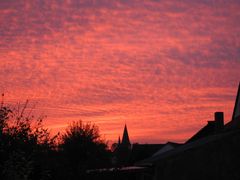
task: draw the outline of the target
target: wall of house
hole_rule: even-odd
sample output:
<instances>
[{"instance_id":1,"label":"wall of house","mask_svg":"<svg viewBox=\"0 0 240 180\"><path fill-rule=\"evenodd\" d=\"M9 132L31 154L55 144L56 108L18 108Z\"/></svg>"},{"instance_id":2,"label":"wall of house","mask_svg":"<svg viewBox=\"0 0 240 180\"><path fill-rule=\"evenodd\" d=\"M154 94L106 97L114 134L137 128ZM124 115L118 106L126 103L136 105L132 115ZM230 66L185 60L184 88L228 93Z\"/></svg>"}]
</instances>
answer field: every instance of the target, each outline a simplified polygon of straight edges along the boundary
<instances>
[{"instance_id":1,"label":"wall of house","mask_svg":"<svg viewBox=\"0 0 240 180\"><path fill-rule=\"evenodd\" d=\"M164 159L163 159L156 163L154 179L169 180L202 180L213 179L224 180L228 179L235 180L240 180L240 130L228 136L226 136L218 140L202 146L195 149L188 150L177 155Z\"/></svg>"}]
</instances>

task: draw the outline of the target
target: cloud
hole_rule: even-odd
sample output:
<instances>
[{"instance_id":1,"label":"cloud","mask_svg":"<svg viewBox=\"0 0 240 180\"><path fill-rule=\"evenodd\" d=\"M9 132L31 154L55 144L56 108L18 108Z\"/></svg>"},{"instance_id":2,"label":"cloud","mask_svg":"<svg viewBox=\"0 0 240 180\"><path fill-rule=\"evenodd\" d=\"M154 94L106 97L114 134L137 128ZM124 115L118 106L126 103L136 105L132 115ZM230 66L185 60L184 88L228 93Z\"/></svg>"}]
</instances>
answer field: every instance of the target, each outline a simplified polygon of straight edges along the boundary
<instances>
[{"instance_id":1,"label":"cloud","mask_svg":"<svg viewBox=\"0 0 240 180\"><path fill-rule=\"evenodd\" d=\"M0 87L6 92L9 102L30 99L34 101L39 101L39 111L45 111L48 115L47 123L51 128L65 126L68 121L80 118L99 123L104 134L112 140L116 135L122 133L122 126L126 120L132 130L130 135L137 141L144 142L147 136L158 134L152 141L177 140L185 139L212 116L213 111L218 110L225 111L227 120L230 116L235 92L240 75L239 71L240 65L240 26L237 22L240 17L238 1L192 1L188 0L180 1L140 1L136 0L128 1L79 1L75 0L61 1L37 1L0 1L1 36L0 45ZM169 132L176 131L175 137ZM184 133L185 125L189 129Z\"/></svg>"}]
</instances>

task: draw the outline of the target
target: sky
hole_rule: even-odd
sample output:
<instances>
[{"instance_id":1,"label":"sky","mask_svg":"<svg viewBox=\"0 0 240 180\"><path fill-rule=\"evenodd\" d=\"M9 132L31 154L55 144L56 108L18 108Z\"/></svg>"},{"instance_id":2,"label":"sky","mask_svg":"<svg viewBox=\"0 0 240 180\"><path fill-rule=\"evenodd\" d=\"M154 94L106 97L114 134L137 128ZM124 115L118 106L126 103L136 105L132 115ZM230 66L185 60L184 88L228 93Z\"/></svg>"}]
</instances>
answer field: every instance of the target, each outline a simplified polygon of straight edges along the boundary
<instances>
[{"instance_id":1,"label":"sky","mask_svg":"<svg viewBox=\"0 0 240 180\"><path fill-rule=\"evenodd\" d=\"M0 91L5 93L5 103L10 104L23 103L26 99L30 99L30 106L35 107L35 114L46 114L45 124L53 133L64 130L70 122L80 120L87 122L92 122L99 126L101 135L110 142L118 141L118 135L122 136L124 124L127 124L131 142L148 143L163 143L169 141L184 142L205 125L208 120L213 120L215 111L225 111L225 123L231 119L238 85L240 78L240 0L128 0L48 0L0 0Z\"/></svg>"}]
</instances>

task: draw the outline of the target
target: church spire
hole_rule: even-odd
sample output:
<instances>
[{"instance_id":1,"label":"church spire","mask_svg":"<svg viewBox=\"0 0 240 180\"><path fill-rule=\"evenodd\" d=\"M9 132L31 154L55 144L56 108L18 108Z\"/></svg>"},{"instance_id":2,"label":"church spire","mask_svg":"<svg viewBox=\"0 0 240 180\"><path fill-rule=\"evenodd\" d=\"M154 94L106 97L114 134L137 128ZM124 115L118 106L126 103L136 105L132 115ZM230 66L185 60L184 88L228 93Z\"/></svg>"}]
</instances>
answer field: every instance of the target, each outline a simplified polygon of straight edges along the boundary
<instances>
[{"instance_id":1,"label":"church spire","mask_svg":"<svg viewBox=\"0 0 240 180\"><path fill-rule=\"evenodd\" d=\"M131 145L128 134L128 132L126 124L125 125L122 139L122 143L120 144L125 145L129 145L127 146Z\"/></svg>"},{"instance_id":2,"label":"church spire","mask_svg":"<svg viewBox=\"0 0 240 180\"><path fill-rule=\"evenodd\" d=\"M121 144L121 140L119 135L118 141L118 145L120 145Z\"/></svg>"}]
</instances>

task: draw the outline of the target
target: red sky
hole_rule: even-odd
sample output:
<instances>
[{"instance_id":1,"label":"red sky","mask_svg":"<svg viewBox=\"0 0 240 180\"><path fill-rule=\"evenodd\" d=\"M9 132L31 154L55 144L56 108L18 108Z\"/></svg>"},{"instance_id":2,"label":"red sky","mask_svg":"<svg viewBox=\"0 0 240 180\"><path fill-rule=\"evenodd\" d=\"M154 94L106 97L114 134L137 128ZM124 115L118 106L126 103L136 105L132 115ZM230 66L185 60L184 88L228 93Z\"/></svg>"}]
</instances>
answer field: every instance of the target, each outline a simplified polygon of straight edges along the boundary
<instances>
[{"instance_id":1,"label":"red sky","mask_svg":"<svg viewBox=\"0 0 240 180\"><path fill-rule=\"evenodd\" d=\"M29 99L32 105L36 104L36 112L47 114L46 125L54 132L63 130L71 121L80 119L96 123L107 140L114 141L122 134L125 121L128 126L131 141L143 143L160 143L168 141L183 142L195 132L212 119L214 111L224 111L226 121L230 120L240 76L240 0L161 0L138 1L80 0L42 0L28 1L0 0L0 92L5 92L5 100L9 105Z\"/></svg>"}]
</instances>

